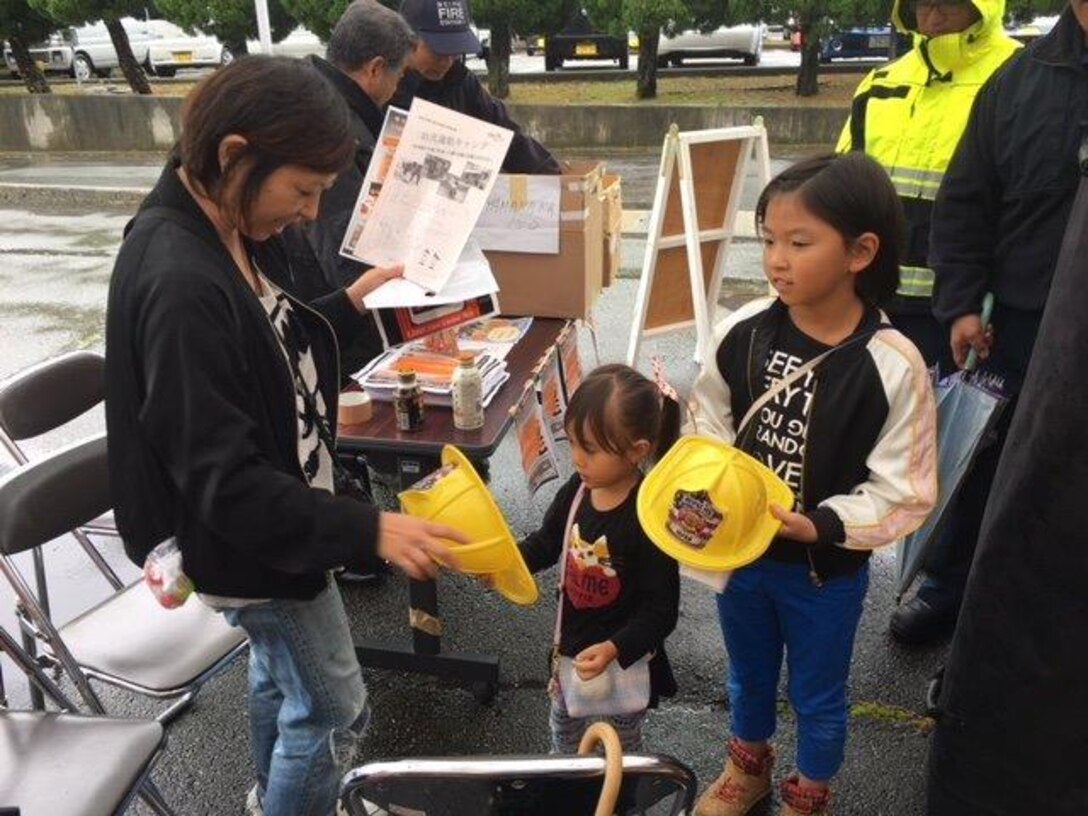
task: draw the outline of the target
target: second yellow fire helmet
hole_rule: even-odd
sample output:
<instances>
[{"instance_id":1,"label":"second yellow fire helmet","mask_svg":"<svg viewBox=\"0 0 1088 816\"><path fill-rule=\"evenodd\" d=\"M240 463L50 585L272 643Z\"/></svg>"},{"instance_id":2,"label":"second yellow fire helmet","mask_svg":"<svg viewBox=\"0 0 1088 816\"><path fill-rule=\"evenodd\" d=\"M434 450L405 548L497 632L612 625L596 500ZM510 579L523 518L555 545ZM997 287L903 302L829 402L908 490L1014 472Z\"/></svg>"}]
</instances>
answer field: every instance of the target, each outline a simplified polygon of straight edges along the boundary
<instances>
[{"instance_id":1,"label":"second yellow fire helmet","mask_svg":"<svg viewBox=\"0 0 1088 816\"><path fill-rule=\"evenodd\" d=\"M780 522L769 513L772 503L791 510L794 502L792 490L768 468L749 455L715 438L700 436L686 436L681 438L644 478L637 497L637 514L643 529L657 547L681 563L704 570L717 571L732 570L753 562L765 552L780 528Z\"/></svg>"},{"instance_id":2,"label":"second yellow fire helmet","mask_svg":"<svg viewBox=\"0 0 1088 816\"><path fill-rule=\"evenodd\" d=\"M490 575L495 590L514 603L530 606L538 599L538 588L518 548L517 543L492 495L470 462L459 449L451 445L445 445L441 457L442 467L398 495L403 508L408 515L448 525L464 533L472 543L451 545L464 573Z\"/></svg>"}]
</instances>

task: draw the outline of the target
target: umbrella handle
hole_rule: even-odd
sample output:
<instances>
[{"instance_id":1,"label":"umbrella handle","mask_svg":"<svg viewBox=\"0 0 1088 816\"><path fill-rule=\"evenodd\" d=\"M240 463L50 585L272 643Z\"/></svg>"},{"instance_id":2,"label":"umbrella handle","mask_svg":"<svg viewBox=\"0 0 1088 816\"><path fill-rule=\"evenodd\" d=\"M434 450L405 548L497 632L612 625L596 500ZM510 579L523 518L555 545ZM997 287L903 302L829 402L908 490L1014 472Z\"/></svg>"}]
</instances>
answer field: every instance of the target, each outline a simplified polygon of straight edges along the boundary
<instances>
[{"instance_id":1,"label":"umbrella handle","mask_svg":"<svg viewBox=\"0 0 1088 816\"><path fill-rule=\"evenodd\" d=\"M994 303L994 297L991 292L987 292L984 297L981 314L981 318L982 328L984 332L990 326ZM973 347L969 353L965 365L965 371L973 371L977 367L978 361L978 355Z\"/></svg>"},{"instance_id":2,"label":"umbrella handle","mask_svg":"<svg viewBox=\"0 0 1088 816\"><path fill-rule=\"evenodd\" d=\"M615 811L615 806L623 779L623 752L619 738L614 728L606 722L595 722L586 731L581 740L578 750L578 754L588 754L598 745L603 745L605 754L605 772L602 790L595 812L595 816L611 816Z\"/></svg>"}]
</instances>

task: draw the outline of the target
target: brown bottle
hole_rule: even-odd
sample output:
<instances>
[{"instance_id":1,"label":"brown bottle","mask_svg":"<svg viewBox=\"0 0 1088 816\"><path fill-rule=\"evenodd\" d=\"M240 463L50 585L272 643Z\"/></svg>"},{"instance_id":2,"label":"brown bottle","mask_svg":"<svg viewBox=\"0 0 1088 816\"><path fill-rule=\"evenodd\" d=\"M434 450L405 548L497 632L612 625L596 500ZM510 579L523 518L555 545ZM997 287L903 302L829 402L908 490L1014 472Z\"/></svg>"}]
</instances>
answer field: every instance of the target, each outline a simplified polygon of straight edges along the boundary
<instances>
[{"instance_id":1,"label":"brown bottle","mask_svg":"<svg viewBox=\"0 0 1088 816\"><path fill-rule=\"evenodd\" d=\"M410 432L418 430L422 427L424 415L424 408L423 395L414 370L399 371L398 382L393 403L397 427L399 431Z\"/></svg>"}]
</instances>

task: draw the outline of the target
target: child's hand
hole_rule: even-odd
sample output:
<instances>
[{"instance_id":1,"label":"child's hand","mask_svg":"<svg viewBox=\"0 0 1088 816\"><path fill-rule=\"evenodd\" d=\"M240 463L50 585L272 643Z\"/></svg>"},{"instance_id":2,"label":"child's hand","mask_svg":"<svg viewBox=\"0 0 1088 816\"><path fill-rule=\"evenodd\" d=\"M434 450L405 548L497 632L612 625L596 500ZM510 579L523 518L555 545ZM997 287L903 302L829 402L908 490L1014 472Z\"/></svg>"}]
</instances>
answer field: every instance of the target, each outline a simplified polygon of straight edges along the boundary
<instances>
[{"instance_id":1,"label":"child's hand","mask_svg":"<svg viewBox=\"0 0 1088 816\"><path fill-rule=\"evenodd\" d=\"M494 590L495 586L494 576L490 573L482 573L474 576L487 590Z\"/></svg>"},{"instance_id":2,"label":"child's hand","mask_svg":"<svg viewBox=\"0 0 1088 816\"><path fill-rule=\"evenodd\" d=\"M610 640L587 647L574 657L574 668L580 679L589 680L603 672L607 667L618 655L618 649Z\"/></svg>"},{"instance_id":3,"label":"child's hand","mask_svg":"<svg viewBox=\"0 0 1088 816\"><path fill-rule=\"evenodd\" d=\"M771 505L769 509L772 515L783 524L778 534L784 538L808 544L816 543L818 536L814 523L804 514L788 511L777 505Z\"/></svg>"}]
</instances>

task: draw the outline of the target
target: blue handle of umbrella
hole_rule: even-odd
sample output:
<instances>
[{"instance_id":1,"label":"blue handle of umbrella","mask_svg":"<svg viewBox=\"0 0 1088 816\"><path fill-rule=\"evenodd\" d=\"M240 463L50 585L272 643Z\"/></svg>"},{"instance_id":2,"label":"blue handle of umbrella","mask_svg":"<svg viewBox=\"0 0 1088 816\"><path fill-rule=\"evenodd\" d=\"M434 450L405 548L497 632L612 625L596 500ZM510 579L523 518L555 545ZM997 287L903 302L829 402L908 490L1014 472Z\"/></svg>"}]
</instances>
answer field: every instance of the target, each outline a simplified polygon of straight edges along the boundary
<instances>
[{"instance_id":1,"label":"blue handle of umbrella","mask_svg":"<svg viewBox=\"0 0 1088 816\"><path fill-rule=\"evenodd\" d=\"M994 297L992 293L988 292L984 297L981 314L981 320L982 328L984 332L990 325L994 303ZM965 365L965 370L972 371L977 367L978 361L978 356L976 350L972 347L968 355Z\"/></svg>"}]
</instances>

